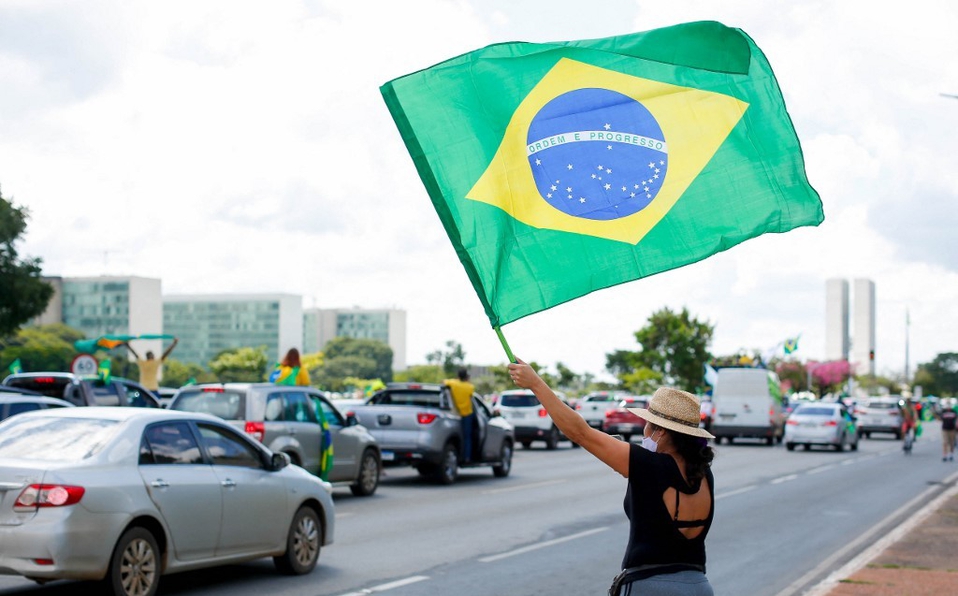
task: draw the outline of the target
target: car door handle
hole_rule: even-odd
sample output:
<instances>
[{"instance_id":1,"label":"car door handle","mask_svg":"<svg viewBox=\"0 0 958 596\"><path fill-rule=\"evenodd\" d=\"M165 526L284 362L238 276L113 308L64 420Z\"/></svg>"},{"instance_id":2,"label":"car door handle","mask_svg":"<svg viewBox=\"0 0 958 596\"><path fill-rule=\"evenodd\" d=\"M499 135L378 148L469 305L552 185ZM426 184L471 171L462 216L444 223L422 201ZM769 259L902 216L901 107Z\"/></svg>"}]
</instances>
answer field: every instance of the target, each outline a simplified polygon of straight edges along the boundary
<instances>
[{"instance_id":1,"label":"car door handle","mask_svg":"<svg viewBox=\"0 0 958 596\"><path fill-rule=\"evenodd\" d=\"M377 417L377 422L382 426L391 425L392 419L390 415L386 414L382 414Z\"/></svg>"},{"instance_id":2,"label":"car door handle","mask_svg":"<svg viewBox=\"0 0 958 596\"><path fill-rule=\"evenodd\" d=\"M226 488L235 488L236 486L236 482L231 479L228 478L222 481L221 480L221 485Z\"/></svg>"},{"instance_id":3,"label":"car door handle","mask_svg":"<svg viewBox=\"0 0 958 596\"><path fill-rule=\"evenodd\" d=\"M151 482L151 486L155 488L167 488L169 487L169 483L161 479L158 479Z\"/></svg>"}]
</instances>

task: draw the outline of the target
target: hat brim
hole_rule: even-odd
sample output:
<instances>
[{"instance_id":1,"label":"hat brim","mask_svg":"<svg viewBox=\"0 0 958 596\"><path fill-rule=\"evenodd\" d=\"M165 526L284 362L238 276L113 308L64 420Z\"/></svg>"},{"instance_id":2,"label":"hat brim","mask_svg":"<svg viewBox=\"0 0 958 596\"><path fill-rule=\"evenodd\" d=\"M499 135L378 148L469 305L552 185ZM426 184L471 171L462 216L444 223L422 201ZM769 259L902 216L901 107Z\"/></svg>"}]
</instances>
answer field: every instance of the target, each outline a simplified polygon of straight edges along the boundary
<instances>
[{"instance_id":1,"label":"hat brim","mask_svg":"<svg viewBox=\"0 0 958 596\"><path fill-rule=\"evenodd\" d=\"M679 433L710 439L715 439L714 435L699 426L692 427L684 424L663 418L652 413L647 408L627 408L628 411L643 419L656 425Z\"/></svg>"}]
</instances>

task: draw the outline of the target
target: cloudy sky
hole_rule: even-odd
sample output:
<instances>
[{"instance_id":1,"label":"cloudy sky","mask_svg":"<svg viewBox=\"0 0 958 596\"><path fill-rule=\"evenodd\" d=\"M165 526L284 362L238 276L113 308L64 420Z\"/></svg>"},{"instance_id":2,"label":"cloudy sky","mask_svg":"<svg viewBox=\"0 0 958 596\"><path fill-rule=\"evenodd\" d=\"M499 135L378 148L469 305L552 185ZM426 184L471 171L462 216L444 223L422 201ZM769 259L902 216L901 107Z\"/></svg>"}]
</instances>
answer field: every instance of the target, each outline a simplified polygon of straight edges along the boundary
<instances>
[{"instance_id":1,"label":"cloudy sky","mask_svg":"<svg viewBox=\"0 0 958 596\"><path fill-rule=\"evenodd\" d=\"M697 20L714 20L745 30L765 53L777 76L803 147L809 181L823 198L824 224L754 239L697 264L601 291L502 327L514 353L527 360L602 375L606 352L638 348L633 335L658 308L683 309L715 326L713 354L768 348L801 333L798 357L825 359L825 280L867 278L877 284L877 372L892 375L905 371L906 337L911 370L942 352L958 351L958 166L958 100L941 94L958 94L958 5L950 0L914 0L906 6L861 0L786 2L771 9L766 1L524 0L288 1L90 1L0 0L0 183L4 197L31 210L21 254L43 258L45 274L66 276L131 275L161 278L164 293L286 292L303 296L304 307L393 307L407 310L409 363L419 363L448 340L460 342L471 364L503 363L506 357L419 180L378 90L384 82L487 44L508 41L542 42L611 36Z\"/></svg>"}]
</instances>

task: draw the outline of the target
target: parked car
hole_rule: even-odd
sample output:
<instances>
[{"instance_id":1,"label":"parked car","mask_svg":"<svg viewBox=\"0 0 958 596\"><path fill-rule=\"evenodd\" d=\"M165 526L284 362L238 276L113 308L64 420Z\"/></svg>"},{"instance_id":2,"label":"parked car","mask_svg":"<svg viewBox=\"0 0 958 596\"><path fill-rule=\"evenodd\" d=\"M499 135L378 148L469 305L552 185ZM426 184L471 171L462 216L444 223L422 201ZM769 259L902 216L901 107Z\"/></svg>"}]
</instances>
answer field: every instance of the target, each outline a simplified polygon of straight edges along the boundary
<instances>
[{"instance_id":1,"label":"parked car","mask_svg":"<svg viewBox=\"0 0 958 596\"><path fill-rule=\"evenodd\" d=\"M568 440L555 424L547 411L539 402L532 391L527 389L504 390L499 396L493 412L500 415L513 426L516 441L522 444L524 448L530 448L532 443L536 441L543 441L547 449L552 450L557 448L559 442ZM568 405L564 395L560 392L556 392L557 397Z\"/></svg>"},{"instance_id":2,"label":"parked car","mask_svg":"<svg viewBox=\"0 0 958 596\"><path fill-rule=\"evenodd\" d=\"M788 451L793 451L797 445L803 445L806 451L813 445L834 447L838 451L843 451L847 446L852 450L857 450L859 437L855 418L841 402L820 402L799 405L787 420L784 440Z\"/></svg>"},{"instance_id":3,"label":"parked car","mask_svg":"<svg viewBox=\"0 0 958 596\"><path fill-rule=\"evenodd\" d=\"M620 435L624 441L629 442L633 434L642 434L645 426L645 420L630 412L627 408L647 408L650 397L626 396L613 408L606 410L603 430L607 433Z\"/></svg>"},{"instance_id":4,"label":"parked car","mask_svg":"<svg viewBox=\"0 0 958 596\"><path fill-rule=\"evenodd\" d=\"M870 438L872 433L891 433L898 439L902 439L903 414L900 396L889 396L887 397L869 397L858 406L855 411L858 418L858 434Z\"/></svg>"},{"instance_id":5,"label":"parked car","mask_svg":"<svg viewBox=\"0 0 958 596\"><path fill-rule=\"evenodd\" d=\"M413 466L421 475L432 478L443 484L453 484L458 476L460 467L491 466L494 476L502 478L510 475L515 438L513 426L502 417L492 413L478 394L471 396L475 417L473 435L473 451L470 463L463 463L461 419L454 408L448 387L436 384L404 383L390 383L364 403L350 408L362 425L366 426L380 444L384 466Z\"/></svg>"},{"instance_id":6,"label":"parked car","mask_svg":"<svg viewBox=\"0 0 958 596\"><path fill-rule=\"evenodd\" d=\"M161 409L112 407L71 408L27 412L0 422L0 519L0 574L19 575L41 583L55 579L105 580L106 591L125 596L155 595L162 574L270 557L281 572L304 575L314 569L322 547L334 542L334 507L329 484L290 464L288 456L267 449L214 416Z\"/></svg>"},{"instance_id":7,"label":"parked car","mask_svg":"<svg viewBox=\"0 0 958 596\"><path fill-rule=\"evenodd\" d=\"M170 410L207 413L220 417L265 445L271 450L286 453L294 464L318 476L321 463L322 431L317 413L317 407L322 407L333 439L333 466L328 475L329 482L348 483L351 491L358 496L371 496L378 487L381 463L381 455L378 443L366 428L357 424L355 418L348 418L332 405L321 391L309 387L287 386L270 383L195 384L181 388L169 406Z\"/></svg>"},{"instance_id":8,"label":"parked car","mask_svg":"<svg viewBox=\"0 0 958 596\"><path fill-rule=\"evenodd\" d=\"M724 439L731 443L738 437L763 439L769 445L782 441L785 419L783 408L783 397L780 387L779 379L775 373L763 368L740 368L731 367L717 369L717 379L712 398L714 413L710 431L718 445Z\"/></svg>"},{"instance_id":9,"label":"parked car","mask_svg":"<svg viewBox=\"0 0 958 596\"><path fill-rule=\"evenodd\" d=\"M161 386L154 392L161 406L161 407L167 408L179 389L171 387Z\"/></svg>"},{"instance_id":10,"label":"parked car","mask_svg":"<svg viewBox=\"0 0 958 596\"><path fill-rule=\"evenodd\" d=\"M48 397L38 394L8 392L6 391L0 391L0 421L14 415L30 411L66 407L73 407L73 404L57 398Z\"/></svg>"},{"instance_id":11,"label":"parked car","mask_svg":"<svg viewBox=\"0 0 958 596\"><path fill-rule=\"evenodd\" d=\"M619 391L598 391L590 393L583 397L575 404L575 408L591 427L602 430L605 420L605 412L611 408L615 408L620 401L625 397L626 393Z\"/></svg>"},{"instance_id":12,"label":"parked car","mask_svg":"<svg viewBox=\"0 0 958 596\"><path fill-rule=\"evenodd\" d=\"M126 406L156 408L161 407L157 398L153 393L138 383L119 377L111 377L107 382L98 377L82 377L72 373L60 372L25 372L8 375L3 381L2 385L32 390L41 394L66 400L76 406Z\"/></svg>"}]
</instances>

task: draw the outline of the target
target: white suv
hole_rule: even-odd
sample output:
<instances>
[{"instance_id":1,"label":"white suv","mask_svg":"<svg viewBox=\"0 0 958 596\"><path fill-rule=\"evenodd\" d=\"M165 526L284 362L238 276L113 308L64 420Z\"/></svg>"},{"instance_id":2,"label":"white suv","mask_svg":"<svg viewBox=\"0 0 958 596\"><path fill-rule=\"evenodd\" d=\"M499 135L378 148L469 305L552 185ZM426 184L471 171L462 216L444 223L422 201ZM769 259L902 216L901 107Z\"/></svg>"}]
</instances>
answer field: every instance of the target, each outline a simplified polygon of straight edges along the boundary
<instances>
[{"instance_id":1,"label":"white suv","mask_svg":"<svg viewBox=\"0 0 958 596\"><path fill-rule=\"evenodd\" d=\"M496 403L495 411L513 426L516 441L522 444L524 448L530 448L532 441L544 441L547 449L552 450L556 448L559 441L568 440L554 424L551 417L535 396L531 390L523 389L502 391ZM560 392L555 393L568 406L567 398Z\"/></svg>"}]
</instances>

